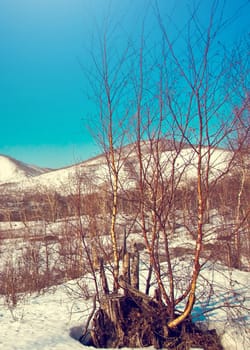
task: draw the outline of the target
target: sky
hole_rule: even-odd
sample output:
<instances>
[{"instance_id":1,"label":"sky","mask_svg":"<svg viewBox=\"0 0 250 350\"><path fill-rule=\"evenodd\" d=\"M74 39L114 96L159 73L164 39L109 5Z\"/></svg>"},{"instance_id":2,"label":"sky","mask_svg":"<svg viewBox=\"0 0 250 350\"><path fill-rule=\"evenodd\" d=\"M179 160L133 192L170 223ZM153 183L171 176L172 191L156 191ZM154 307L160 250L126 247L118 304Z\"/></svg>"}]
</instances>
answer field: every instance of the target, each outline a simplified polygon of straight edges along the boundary
<instances>
[{"instance_id":1,"label":"sky","mask_svg":"<svg viewBox=\"0 0 250 350\"><path fill-rule=\"evenodd\" d=\"M152 32L154 15L152 11L149 0L0 0L0 119L1 123L0 134L0 154L4 154L25 162L43 167L60 168L87 159L100 153L99 149L88 126L90 118L98 113L98 108L88 99L87 89L88 84L83 69L91 66L89 50L95 48L96 33L101 31L104 21L107 16L112 19L113 23L117 22L124 33L139 37L143 14L147 14L146 29ZM183 21L187 0L159 0L159 6L162 14L170 16L174 13L176 23ZM250 24L246 10L240 18L240 25L232 26L226 35L231 38L247 31ZM231 16L234 12L236 7L245 1L228 0L226 9ZM201 0L202 6L201 16L206 17L208 0ZM125 45L127 41L126 37L119 45ZM151 35L151 40L157 39L155 35Z\"/></svg>"}]
</instances>

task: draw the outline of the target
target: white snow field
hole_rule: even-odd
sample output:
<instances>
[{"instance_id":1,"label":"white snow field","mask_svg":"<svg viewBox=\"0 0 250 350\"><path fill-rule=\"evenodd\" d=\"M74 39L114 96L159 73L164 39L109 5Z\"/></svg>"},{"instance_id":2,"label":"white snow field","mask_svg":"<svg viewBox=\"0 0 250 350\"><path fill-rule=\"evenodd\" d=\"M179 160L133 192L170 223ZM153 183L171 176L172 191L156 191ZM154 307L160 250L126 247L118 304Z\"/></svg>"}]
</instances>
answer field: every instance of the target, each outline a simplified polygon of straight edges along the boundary
<instances>
[{"instance_id":1,"label":"white snow field","mask_svg":"<svg viewBox=\"0 0 250 350\"><path fill-rule=\"evenodd\" d=\"M80 297L79 280L68 282L59 286L48 289L43 295L37 295L25 296L19 303L15 309L8 308L3 297L0 298L1 309L0 314L0 348L6 350L50 350L89 349L89 347L85 346L70 336L70 329L73 327L84 326L88 316L92 309L92 300L85 300ZM215 328L220 336L225 350L250 350L249 318L250 296L249 288L250 282L249 273L236 270L228 270L222 266L214 266L212 264L202 271L202 277L199 282L202 284L205 278L212 281L216 292L210 301L209 305L202 304L202 299L198 301L194 309L193 316L200 320L201 323L209 323L209 329ZM227 303L232 303L232 298L235 298L235 306L239 301L243 302L244 308L240 313L237 309L227 308ZM228 289L228 293L224 292ZM210 313L207 309L211 309Z\"/></svg>"}]
</instances>

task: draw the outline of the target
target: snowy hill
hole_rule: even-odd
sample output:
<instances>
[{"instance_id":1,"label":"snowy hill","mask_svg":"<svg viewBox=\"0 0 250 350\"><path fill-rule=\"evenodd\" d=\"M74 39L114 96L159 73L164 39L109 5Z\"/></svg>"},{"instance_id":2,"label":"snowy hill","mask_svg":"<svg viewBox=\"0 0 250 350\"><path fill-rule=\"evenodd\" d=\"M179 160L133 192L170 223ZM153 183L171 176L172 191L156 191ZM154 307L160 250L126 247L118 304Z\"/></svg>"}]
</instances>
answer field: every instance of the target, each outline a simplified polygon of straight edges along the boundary
<instances>
[{"instance_id":1,"label":"snowy hill","mask_svg":"<svg viewBox=\"0 0 250 350\"><path fill-rule=\"evenodd\" d=\"M100 156L71 166L47 172L34 177L25 179L16 183L17 188L21 191L33 191L35 188L41 192L49 190L56 191L63 195L68 195L76 192L80 184L83 188L85 183L86 184L98 185L105 181L105 177L107 172L107 167L104 156Z\"/></svg>"},{"instance_id":2,"label":"snowy hill","mask_svg":"<svg viewBox=\"0 0 250 350\"><path fill-rule=\"evenodd\" d=\"M0 155L0 184L10 183L14 183L22 181L28 179L28 178L40 175L49 171L49 169L41 168L33 165L29 165L27 164L12 158L4 155Z\"/></svg>"},{"instance_id":3,"label":"snowy hill","mask_svg":"<svg viewBox=\"0 0 250 350\"><path fill-rule=\"evenodd\" d=\"M105 156L102 155L71 166L51 171L37 167L29 165L5 156L0 156L0 184L14 183L18 191L31 191L35 189L45 190L52 189L64 195L75 193L80 184L88 184L92 186L98 186L108 181L109 177L109 172ZM196 177L196 173L198 158L196 148L186 147L179 151L176 158L176 150L170 147L164 147L161 152L160 160L166 176L171 173L173 163L176 173L183 174L183 181ZM125 147L120 151L120 178L123 183L123 188L131 188L135 179L134 174L138 172L138 159L136 155L135 145L132 144ZM209 151L210 176L219 176L224 170L231 158L231 153L222 149L215 148ZM145 143L142 148L143 150L143 162L148 171L153 171L156 165L149 146ZM207 150L204 146L203 153L204 160L207 156Z\"/></svg>"}]
</instances>

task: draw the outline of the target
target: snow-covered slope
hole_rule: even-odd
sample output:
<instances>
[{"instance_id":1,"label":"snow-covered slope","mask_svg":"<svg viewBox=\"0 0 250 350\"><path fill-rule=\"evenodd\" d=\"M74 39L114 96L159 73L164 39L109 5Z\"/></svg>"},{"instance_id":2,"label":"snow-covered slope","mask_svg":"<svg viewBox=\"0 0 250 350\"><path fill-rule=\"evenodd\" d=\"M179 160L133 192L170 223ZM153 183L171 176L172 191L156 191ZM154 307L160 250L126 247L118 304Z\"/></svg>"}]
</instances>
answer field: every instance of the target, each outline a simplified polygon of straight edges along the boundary
<instances>
[{"instance_id":1,"label":"snow-covered slope","mask_svg":"<svg viewBox=\"0 0 250 350\"><path fill-rule=\"evenodd\" d=\"M100 156L78 164L63 168L51 171L32 178L26 179L17 183L17 186L20 191L31 191L35 189L42 191L52 190L62 194L63 195L68 195L76 192L81 185L81 191L84 192L86 187L90 188L90 186L97 186L107 180L106 176L107 174L107 167L104 156Z\"/></svg>"},{"instance_id":2,"label":"snow-covered slope","mask_svg":"<svg viewBox=\"0 0 250 350\"><path fill-rule=\"evenodd\" d=\"M0 155L0 184L18 182L25 180L31 177L38 176L50 170L42 168L36 166L30 165L27 164L4 155Z\"/></svg>"},{"instance_id":3,"label":"snow-covered slope","mask_svg":"<svg viewBox=\"0 0 250 350\"><path fill-rule=\"evenodd\" d=\"M81 186L84 192L84 185L88 189L91 187L100 185L108 181L109 177L109 172L105 156L101 155L99 156L75 165L56 170L50 171L25 164L4 156L0 156L0 184L6 183L15 182L19 191L30 191L34 189L45 190L52 189L62 194L66 194L74 193ZM181 174L183 182L196 176L196 172L198 160L196 149L189 147L184 147L177 155L175 150L171 149L163 149L160 158L161 168L167 178L170 174L171 176L173 165L175 170L175 175ZM138 165L138 161L135 150L132 145L125 147L119 155L121 157L119 166L120 170L119 176L122 183L123 188L132 188L135 180L135 174L139 172ZM210 149L208 154L208 149L204 148L203 153L204 164L206 164L209 156L210 179L220 175L226 167L231 158L231 152L220 149ZM149 147L143 146L143 163L146 169L149 177L156 167L157 158L153 158Z\"/></svg>"}]
</instances>

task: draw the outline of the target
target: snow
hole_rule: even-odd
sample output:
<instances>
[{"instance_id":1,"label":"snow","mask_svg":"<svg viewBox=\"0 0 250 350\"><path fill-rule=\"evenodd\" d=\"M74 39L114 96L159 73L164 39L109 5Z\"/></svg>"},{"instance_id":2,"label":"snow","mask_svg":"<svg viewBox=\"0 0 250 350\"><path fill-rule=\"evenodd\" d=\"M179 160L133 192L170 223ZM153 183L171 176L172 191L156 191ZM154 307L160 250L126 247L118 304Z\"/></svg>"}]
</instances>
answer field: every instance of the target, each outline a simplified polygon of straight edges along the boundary
<instances>
[{"instance_id":1,"label":"snow","mask_svg":"<svg viewBox=\"0 0 250 350\"><path fill-rule=\"evenodd\" d=\"M56 191L64 195L75 193L79 187L87 183L96 186L105 183L109 177L109 173L106 160L104 155L99 156L77 164L68 167L50 171L29 165L5 156L0 156L0 184L9 183L15 183L17 191L31 191L35 189L42 191L51 190ZM165 176L171 174L173 164L177 173L183 173L183 181L195 177L196 173L198 158L195 148L188 147L181 150L176 158L176 151L163 151L161 155L162 168L165 169ZM209 163L211 178L219 176L226 167L232 156L231 152L221 149L214 148L208 149L204 146L202 156L205 165L209 153L210 157ZM120 179L122 179L124 188L131 187L133 183L129 171L126 167L128 160L133 163L132 166L136 170L138 163L135 153L128 150L129 158L124 154L124 161L120 169ZM147 167L149 171L155 168L154 160L150 154L146 153L143 160L145 168L150 161L150 167ZM126 152L126 146L123 151Z\"/></svg>"},{"instance_id":2,"label":"snow","mask_svg":"<svg viewBox=\"0 0 250 350\"><path fill-rule=\"evenodd\" d=\"M250 349L250 317L249 313L250 305L250 292L249 288L250 282L250 273L248 272L227 268L223 265L219 264L213 264L208 262L205 266L207 266L201 271L199 291L200 288L205 281L212 283L213 293L210 298L208 303L202 303L202 296L196 303L192 314L194 319L197 319L197 315L202 315L202 321L204 321L208 324L210 329L215 329L220 337L224 349L229 350L246 350Z\"/></svg>"},{"instance_id":3,"label":"snow","mask_svg":"<svg viewBox=\"0 0 250 350\"><path fill-rule=\"evenodd\" d=\"M64 350L91 349L81 344L70 336L71 328L76 327L83 326L92 307L92 299L86 300L80 297L79 283L76 281L71 281L64 284L48 289L43 295L37 295L25 296L15 309L11 309L5 302L3 297L0 298L1 311L0 314L0 325L1 329L0 342L0 348L7 350ZM249 327L249 316L248 314L250 298L249 287L250 278L249 273L236 270L230 270L226 271L224 267L219 265L215 267L211 263L207 268L202 271L202 276L213 281L216 291L214 298L210 304L214 309L209 313L203 314L201 318L202 322L208 323L210 328L216 328L221 338L225 350L246 350L250 348ZM245 301L246 310L239 314L235 310L230 310L222 307L218 308L219 304L225 303L225 286L229 283L228 274L230 274L231 280L234 281L234 285L229 286L237 297ZM198 302L194 310L194 317L200 313L201 309L204 311L206 306ZM243 327L241 322L244 317L245 327Z\"/></svg>"},{"instance_id":4,"label":"snow","mask_svg":"<svg viewBox=\"0 0 250 350\"><path fill-rule=\"evenodd\" d=\"M21 296L17 305L14 309L7 303L4 296L0 296L0 348L8 350L28 350L53 349L57 350L76 349L84 349L84 346L70 336L71 327L83 327L92 308L92 299L86 300L82 297L83 293L80 288L81 280L75 280L48 289L41 295L36 294ZM208 261L201 272L197 294L197 300L193 312L193 318L202 325L206 325L211 329L215 328L220 336L225 350L250 350L249 315L250 303L250 272L230 269L221 264ZM13 238L2 241L1 246L1 265L5 259L5 255L17 257L20 252L18 247L23 245L22 239L18 238L24 228L23 223L14 222L10 223L2 222L0 226L1 230L8 229L13 231ZM194 241L181 226L172 237L170 247L190 247L194 246ZM182 256L173 261L175 272L180 274L180 278L190 273L189 269L191 265L191 256ZM60 226L64 223L59 221L48 225L47 231L60 233ZM140 234L130 234L131 243L141 241ZM145 283L147 271L144 266L141 270L141 284ZM90 281L85 275L81 281L91 287ZM35 222L30 222L30 228L38 226L43 223ZM103 237L103 244L108 237ZM143 250L140 255L147 254ZM177 283L182 287L181 280ZM74 223L74 217L70 223Z\"/></svg>"},{"instance_id":5,"label":"snow","mask_svg":"<svg viewBox=\"0 0 250 350\"><path fill-rule=\"evenodd\" d=\"M78 326L84 323L83 317L90 311L91 305L91 301L87 302L79 298L77 299L70 296L68 288L69 284L60 286L55 290L49 290L43 295L38 296L34 295L28 298L11 313L6 306L1 305L0 320L1 331L0 340L0 348L7 350L66 350L70 349L77 350L90 349L90 347L84 346L76 340L70 337L70 329ZM1 298L1 304L4 302Z\"/></svg>"},{"instance_id":6,"label":"snow","mask_svg":"<svg viewBox=\"0 0 250 350\"><path fill-rule=\"evenodd\" d=\"M7 350L29 350L49 349L62 350L71 348L74 349L83 349L80 343L70 337L69 332L70 327L79 323L84 311L87 307L82 300L77 301L70 300L68 295L67 290L64 286L59 286L56 291L50 290L43 295L38 296L34 295L26 299L13 310L8 309L7 306L1 305L0 322L1 327L0 348ZM4 302L1 299L1 304Z\"/></svg>"},{"instance_id":7,"label":"snow","mask_svg":"<svg viewBox=\"0 0 250 350\"><path fill-rule=\"evenodd\" d=\"M25 180L33 176L41 175L42 174L49 170L47 169L40 168L38 167L33 165L29 165L27 164L14 159L13 158L2 155L0 155L0 184L18 182Z\"/></svg>"},{"instance_id":8,"label":"snow","mask_svg":"<svg viewBox=\"0 0 250 350\"><path fill-rule=\"evenodd\" d=\"M84 349L84 346L70 336L71 328L79 326L83 327L92 308L92 299L84 300L80 287L81 281L91 287L91 281L85 276L80 280L70 281L61 285L50 288L40 295L36 294L21 296L17 305L14 309L7 303L4 296L0 296L0 349L14 350L28 350L53 349L57 350L76 349ZM195 321L212 329L216 329L221 338L225 350L250 350L249 318L250 300L250 273L234 269L229 269L221 264L208 261L201 272L197 294L197 300L192 314ZM14 222L10 223L2 222L0 226L1 230L8 229L13 231L13 238L1 241L1 265L8 256L17 257L23 244L22 238L18 238L24 228L23 223ZM190 247L194 246L194 241L181 226L172 237L170 247ZM180 274L178 285L181 289L183 276L189 275L191 256L182 256L173 261L176 274ZM50 223L47 228L48 232L60 232L60 226L63 222ZM142 241L139 234L130 234L131 244ZM147 271L144 266L141 270L141 286L145 283ZM30 222L30 228L34 227L39 228L40 222ZM103 243L109 238L103 236ZM74 218L72 218L70 224L74 224ZM146 254L143 250L140 255ZM164 262L161 266L164 270Z\"/></svg>"}]
</instances>

